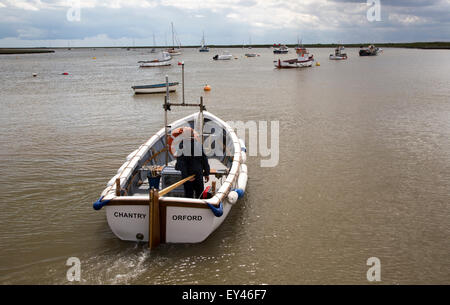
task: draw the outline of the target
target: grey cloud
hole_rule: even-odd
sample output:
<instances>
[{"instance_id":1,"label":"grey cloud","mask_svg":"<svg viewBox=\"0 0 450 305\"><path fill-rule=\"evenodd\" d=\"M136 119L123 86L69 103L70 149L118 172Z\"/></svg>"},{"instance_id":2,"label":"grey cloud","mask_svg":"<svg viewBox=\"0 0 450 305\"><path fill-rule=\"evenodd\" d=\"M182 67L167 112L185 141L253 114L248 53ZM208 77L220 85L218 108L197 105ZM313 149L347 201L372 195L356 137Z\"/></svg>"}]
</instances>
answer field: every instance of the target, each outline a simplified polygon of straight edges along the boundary
<instances>
[{"instance_id":1,"label":"grey cloud","mask_svg":"<svg viewBox=\"0 0 450 305\"><path fill-rule=\"evenodd\" d=\"M239 19L230 20L226 14L237 13L231 9L223 9L217 12L206 9L186 11L173 7L159 5L154 8L125 8L121 9L103 8L82 8L80 22L69 22L66 18L67 9L43 9L35 11L7 8L0 8L0 38L13 37L23 37L29 39L43 40L64 39L68 40L105 35L113 39L127 38L146 39L151 43L154 32L158 44L165 44L165 41L171 42L170 21L174 22L176 30L182 44L199 44L203 30L209 44L239 44L247 42L252 26ZM384 42L410 41L450 40L450 2L435 0L427 1L395 1L381 0L382 8L382 22L368 22L364 12L346 11L345 7L352 3L363 3L367 1L355 0L331 0L325 8L314 3L308 5L294 2L287 3L300 12L316 16L321 24L337 24L322 31L316 28L299 28L294 24L288 30L267 29L251 35L253 44L278 42L283 43L295 43L299 33L304 43L351 42L386 41ZM388 17L395 15L409 15L421 18L426 22L405 24ZM256 5L254 0L242 0L239 5L249 7ZM197 19L195 15L205 16ZM284 5L281 0L278 5Z\"/></svg>"}]
</instances>

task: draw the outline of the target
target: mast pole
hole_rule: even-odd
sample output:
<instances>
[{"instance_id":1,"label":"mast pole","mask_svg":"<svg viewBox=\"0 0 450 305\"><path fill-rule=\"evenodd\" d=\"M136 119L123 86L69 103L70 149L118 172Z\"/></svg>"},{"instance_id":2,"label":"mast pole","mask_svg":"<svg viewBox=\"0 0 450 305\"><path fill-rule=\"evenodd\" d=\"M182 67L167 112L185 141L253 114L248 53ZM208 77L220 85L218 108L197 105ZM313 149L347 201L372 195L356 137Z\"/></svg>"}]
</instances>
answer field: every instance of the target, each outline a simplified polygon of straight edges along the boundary
<instances>
[{"instance_id":1,"label":"mast pole","mask_svg":"<svg viewBox=\"0 0 450 305\"><path fill-rule=\"evenodd\" d=\"M169 150L168 143L168 116L167 112L169 109L169 103L170 105L169 96L169 86L168 77L166 74L166 87L165 106L165 130L165 144L166 148L165 155L165 164L167 167L168 163L168 154Z\"/></svg>"},{"instance_id":2,"label":"mast pole","mask_svg":"<svg viewBox=\"0 0 450 305\"><path fill-rule=\"evenodd\" d=\"M173 49L175 49L174 34L173 22L171 22L172 34L172 43Z\"/></svg>"},{"instance_id":3,"label":"mast pole","mask_svg":"<svg viewBox=\"0 0 450 305\"><path fill-rule=\"evenodd\" d=\"M203 111L203 96L201 96L200 99L200 116L201 120L200 133L200 137L202 146L202 148L204 143L203 140L203 126L204 122Z\"/></svg>"},{"instance_id":4,"label":"mast pole","mask_svg":"<svg viewBox=\"0 0 450 305\"><path fill-rule=\"evenodd\" d=\"M184 60L182 63L182 103L184 106L185 102L185 97L184 82Z\"/></svg>"}]
</instances>

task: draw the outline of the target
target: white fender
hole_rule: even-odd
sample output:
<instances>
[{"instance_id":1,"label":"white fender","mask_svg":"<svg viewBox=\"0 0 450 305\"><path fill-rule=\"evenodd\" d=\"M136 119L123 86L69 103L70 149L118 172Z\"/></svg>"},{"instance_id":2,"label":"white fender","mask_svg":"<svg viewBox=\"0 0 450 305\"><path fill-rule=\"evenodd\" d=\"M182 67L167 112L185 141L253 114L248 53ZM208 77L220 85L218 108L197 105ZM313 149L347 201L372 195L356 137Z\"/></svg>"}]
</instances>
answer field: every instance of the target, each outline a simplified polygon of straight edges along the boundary
<instances>
[{"instance_id":1,"label":"white fender","mask_svg":"<svg viewBox=\"0 0 450 305\"><path fill-rule=\"evenodd\" d=\"M245 191L248 178L247 173L242 172L239 176L238 179L238 188L243 189L241 190Z\"/></svg>"},{"instance_id":2,"label":"white fender","mask_svg":"<svg viewBox=\"0 0 450 305\"><path fill-rule=\"evenodd\" d=\"M229 192L229 193L227 197L227 201L231 204L232 204L232 205L236 203L238 199L238 195L237 192L233 191Z\"/></svg>"},{"instance_id":3,"label":"white fender","mask_svg":"<svg viewBox=\"0 0 450 305\"><path fill-rule=\"evenodd\" d=\"M246 151L247 150L246 147L244 140L240 139L239 140L241 146L241 150Z\"/></svg>"},{"instance_id":4,"label":"white fender","mask_svg":"<svg viewBox=\"0 0 450 305\"><path fill-rule=\"evenodd\" d=\"M240 173L245 173L245 174L249 173L247 171L247 165L243 164L241 164L240 169Z\"/></svg>"},{"instance_id":5,"label":"white fender","mask_svg":"<svg viewBox=\"0 0 450 305\"><path fill-rule=\"evenodd\" d=\"M245 151L241 151L241 157L242 163L246 163L247 158L246 153Z\"/></svg>"}]
</instances>

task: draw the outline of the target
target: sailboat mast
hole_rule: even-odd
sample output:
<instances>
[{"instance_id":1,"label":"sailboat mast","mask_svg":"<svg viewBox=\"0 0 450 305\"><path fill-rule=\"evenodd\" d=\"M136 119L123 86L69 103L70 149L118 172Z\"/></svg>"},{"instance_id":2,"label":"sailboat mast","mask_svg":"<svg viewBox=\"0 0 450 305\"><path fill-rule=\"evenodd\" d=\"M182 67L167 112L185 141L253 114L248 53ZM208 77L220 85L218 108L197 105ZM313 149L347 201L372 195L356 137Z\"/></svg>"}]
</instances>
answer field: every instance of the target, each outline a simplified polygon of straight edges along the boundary
<instances>
[{"instance_id":1,"label":"sailboat mast","mask_svg":"<svg viewBox=\"0 0 450 305\"><path fill-rule=\"evenodd\" d=\"M173 48L175 48L174 33L173 21L172 23L171 21L172 35L172 44Z\"/></svg>"}]
</instances>

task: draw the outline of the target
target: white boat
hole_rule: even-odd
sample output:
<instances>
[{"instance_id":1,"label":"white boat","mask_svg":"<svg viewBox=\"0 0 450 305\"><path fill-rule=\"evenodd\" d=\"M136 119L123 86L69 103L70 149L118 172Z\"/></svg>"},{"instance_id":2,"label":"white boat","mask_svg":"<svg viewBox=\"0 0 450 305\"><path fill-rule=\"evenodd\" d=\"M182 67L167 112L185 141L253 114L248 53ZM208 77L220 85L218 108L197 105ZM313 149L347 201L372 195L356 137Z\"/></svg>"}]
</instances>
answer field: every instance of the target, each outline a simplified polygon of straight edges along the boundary
<instances>
[{"instance_id":1,"label":"white boat","mask_svg":"<svg viewBox=\"0 0 450 305\"><path fill-rule=\"evenodd\" d=\"M274 47L273 53L276 54L287 54L289 50L289 48L285 45L277 45L280 47Z\"/></svg>"},{"instance_id":2,"label":"white boat","mask_svg":"<svg viewBox=\"0 0 450 305\"><path fill-rule=\"evenodd\" d=\"M148 241L151 249L161 243L198 243L203 241L222 224L233 206L244 194L247 182L246 149L243 141L238 138L234 130L224 121L211 113L204 111L202 99L200 104L170 104L167 97L164 106L166 113L165 126L137 149L128 155L125 162L107 184L99 199L94 204L95 211L105 207L107 221L113 233L122 240L133 241ZM205 147L205 152L209 155L213 147L222 153L214 153L208 159L211 170L210 181L205 184L208 196L199 199L185 198L182 184L191 177L181 180L181 173L174 168L175 159L172 145L166 139L174 136L179 127L197 130L204 143L214 142L209 151ZM201 106L199 111L167 125L167 112L171 106ZM212 126L215 134L204 132L203 126Z\"/></svg>"},{"instance_id":3,"label":"white boat","mask_svg":"<svg viewBox=\"0 0 450 305\"><path fill-rule=\"evenodd\" d=\"M199 52L209 52L209 47L205 45L205 41L204 32L203 33L201 44L201 47L199 48Z\"/></svg>"},{"instance_id":4,"label":"white boat","mask_svg":"<svg viewBox=\"0 0 450 305\"><path fill-rule=\"evenodd\" d=\"M248 57L256 57L260 55L256 53L255 53L246 53L245 56ZM251 50L252 48L251 37L249 37L249 42L248 49Z\"/></svg>"},{"instance_id":5,"label":"white boat","mask_svg":"<svg viewBox=\"0 0 450 305\"><path fill-rule=\"evenodd\" d=\"M135 94L141 94L160 93L164 93L168 90L167 89L166 83L162 83L160 84L146 85L132 86L132 90L133 89ZM169 83L169 92L175 92L177 87L179 83L177 82L171 82L173 83Z\"/></svg>"},{"instance_id":6,"label":"white boat","mask_svg":"<svg viewBox=\"0 0 450 305\"><path fill-rule=\"evenodd\" d=\"M167 66L171 65L171 61L172 59L171 55L167 52L161 52L159 58L149 61L141 61L137 62L140 63L140 67L150 67Z\"/></svg>"},{"instance_id":7,"label":"white boat","mask_svg":"<svg viewBox=\"0 0 450 305\"><path fill-rule=\"evenodd\" d=\"M277 61L273 61L276 68L297 68L310 67L313 65L314 59L313 55L308 52L305 47L297 47L296 50L298 57L294 59L287 60L283 60L279 59Z\"/></svg>"},{"instance_id":8,"label":"white boat","mask_svg":"<svg viewBox=\"0 0 450 305\"><path fill-rule=\"evenodd\" d=\"M181 55L181 49L179 48L170 48L166 50L171 56L176 56Z\"/></svg>"},{"instance_id":9,"label":"white boat","mask_svg":"<svg viewBox=\"0 0 450 305\"><path fill-rule=\"evenodd\" d=\"M380 51L380 48L375 47L374 45L371 45L366 48L361 47L361 49L359 51L359 55L362 56L377 56Z\"/></svg>"},{"instance_id":10,"label":"white boat","mask_svg":"<svg viewBox=\"0 0 450 305\"><path fill-rule=\"evenodd\" d=\"M167 49L166 51L172 56L176 56L181 55L181 45L178 40L178 38L175 38L175 34L173 24L173 22L171 22L172 32L172 43L173 47ZM175 48L175 40L176 40L178 44L178 48Z\"/></svg>"},{"instance_id":11,"label":"white boat","mask_svg":"<svg viewBox=\"0 0 450 305\"><path fill-rule=\"evenodd\" d=\"M223 52L225 53L219 55L219 54L216 55L212 58L215 60L229 60L233 58L232 54L231 54L227 51Z\"/></svg>"},{"instance_id":12,"label":"white boat","mask_svg":"<svg viewBox=\"0 0 450 305\"><path fill-rule=\"evenodd\" d=\"M156 45L155 36L153 32L153 47L150 52L151 53L156 53L156 48L155 50Z\"/></svg>"},{"instance_id":13,"label":"white boat","mask_svg":"<svg viewBox=\"0 0 450 305\"><path fill-rule=\"evenodd\" d=\"M334 54L330 54L329 57L330 60L343 60L347 59L347 54L343 51L346 49L342 46L337 46L339 47L336 47Z\"/></svg>"}]
</instances>

